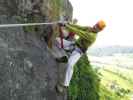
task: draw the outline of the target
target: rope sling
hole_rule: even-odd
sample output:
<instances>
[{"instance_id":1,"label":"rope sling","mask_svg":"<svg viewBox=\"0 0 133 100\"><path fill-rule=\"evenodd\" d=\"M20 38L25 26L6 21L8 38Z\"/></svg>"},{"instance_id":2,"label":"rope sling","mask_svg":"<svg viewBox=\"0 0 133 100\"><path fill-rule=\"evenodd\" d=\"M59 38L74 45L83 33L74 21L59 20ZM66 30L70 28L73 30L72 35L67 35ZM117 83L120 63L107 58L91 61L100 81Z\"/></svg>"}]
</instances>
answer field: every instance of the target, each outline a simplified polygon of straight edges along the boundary
<instances>
[{"instance_id":1,"label":"rope sling","mask_svg":"<svg viewBox=\"0 0 133 100\"><path fill-rule=\"evenodd\" d=\"M16 24L0 24L0 28L5 28L8 27L6 28L11 27L16 27L29 26L34 26L47 25L51 25L61 23L66 23L68 22L56 21L55 22L51 22L39 23L30 23Z\"/></svg>"}]
</instances>

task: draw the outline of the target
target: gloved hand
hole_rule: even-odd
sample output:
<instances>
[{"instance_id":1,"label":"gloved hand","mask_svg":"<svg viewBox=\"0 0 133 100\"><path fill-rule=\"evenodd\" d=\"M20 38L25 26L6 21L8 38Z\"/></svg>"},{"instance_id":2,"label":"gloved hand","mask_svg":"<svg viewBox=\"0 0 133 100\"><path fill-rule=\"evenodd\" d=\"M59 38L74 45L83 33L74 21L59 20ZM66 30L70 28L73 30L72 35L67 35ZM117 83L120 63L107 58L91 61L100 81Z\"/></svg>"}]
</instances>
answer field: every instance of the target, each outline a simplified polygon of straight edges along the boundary
<instances>
[{"instance_id":1,"label":"gloved hand","mask_svg":"<svg viewBox=\"0 0 133 100\"><path fill-rule=\"evenodd\" d=\"M59 21L58 24L60 26L64 26L69 22L65 21Z\"/></svg>"}]
</instances>

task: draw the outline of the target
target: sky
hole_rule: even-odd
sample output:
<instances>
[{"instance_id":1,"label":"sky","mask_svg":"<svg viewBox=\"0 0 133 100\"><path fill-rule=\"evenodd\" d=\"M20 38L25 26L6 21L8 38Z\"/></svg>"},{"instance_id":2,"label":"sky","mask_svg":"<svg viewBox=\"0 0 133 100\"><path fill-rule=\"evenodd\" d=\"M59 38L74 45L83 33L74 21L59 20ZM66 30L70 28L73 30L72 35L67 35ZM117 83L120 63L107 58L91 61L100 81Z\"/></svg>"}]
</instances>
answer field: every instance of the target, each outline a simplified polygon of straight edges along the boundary
<instances>
[{"instance_id":1,"label":"sky","mask_svg":"<svg viewBox=\"0 0 133 100\"><path fill-rule=\"evenodd\" d=\"M73 12L73 18L77 18L78 20L78 24L85 26L87 25L90 26L94 25L98 20L105 20L107 26L103 31L99 33L96 41L94 44L94 46L108 46L112 45L129 46L133 46L133 0L68 0L72 3L74 11Z\"/></svg>"}]
</instances>

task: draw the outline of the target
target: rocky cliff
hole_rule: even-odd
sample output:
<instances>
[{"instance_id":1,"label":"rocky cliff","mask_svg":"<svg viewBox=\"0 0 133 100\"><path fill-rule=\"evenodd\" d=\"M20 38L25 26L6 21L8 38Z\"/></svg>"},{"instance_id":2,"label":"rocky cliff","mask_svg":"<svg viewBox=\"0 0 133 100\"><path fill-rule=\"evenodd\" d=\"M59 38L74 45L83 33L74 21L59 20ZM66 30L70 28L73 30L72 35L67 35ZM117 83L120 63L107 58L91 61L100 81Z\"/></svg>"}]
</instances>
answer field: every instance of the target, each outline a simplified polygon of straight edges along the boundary
<instances>
[{"instance_id":1,"label":"rocky cliff","mask_svg":"<svg viewBox=\"0 0 133 100\"><path fill-rule=\"evenodd\" d=\"M48 26L21 27L7 28L0 28L0 100L66 100L67 94L59 95L56 92L54 88L58 80L59 65L53 58L53 57L49 51L47 45L44 40L48 34L53 34L56 30L56 26L50 26L46 25ZM71 19L72 15L72 7L68 0L0 0L0 24L7 24L34 22L47 22L59 20L59 15L63 15L67 17L67 19Z\"/></svg>"}]
</instances>

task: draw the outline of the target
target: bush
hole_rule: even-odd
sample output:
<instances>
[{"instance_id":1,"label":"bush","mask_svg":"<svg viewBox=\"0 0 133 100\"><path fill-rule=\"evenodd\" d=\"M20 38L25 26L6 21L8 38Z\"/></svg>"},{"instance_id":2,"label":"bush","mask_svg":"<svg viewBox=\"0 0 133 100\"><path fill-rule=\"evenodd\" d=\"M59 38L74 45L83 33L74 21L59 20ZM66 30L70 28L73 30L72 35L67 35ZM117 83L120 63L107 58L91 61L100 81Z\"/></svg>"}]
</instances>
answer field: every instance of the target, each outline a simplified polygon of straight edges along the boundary
<instances>
[{"instance_id":1,"label":"bush","mask_svg":"<svg viewBox=\"0 0 133 100\"><path fill-rule=\"evenodd\" d=\"M73 77L71 81L70 88L69 86L68 100L99 100L99 88L100 82L98 76L95 71L94 71L90 65L90 64L86 55L83 55L76 65L74 71Z\"/></svg>"}]
</instances>

